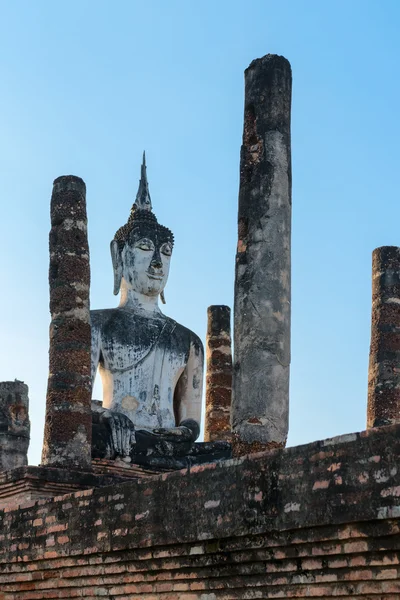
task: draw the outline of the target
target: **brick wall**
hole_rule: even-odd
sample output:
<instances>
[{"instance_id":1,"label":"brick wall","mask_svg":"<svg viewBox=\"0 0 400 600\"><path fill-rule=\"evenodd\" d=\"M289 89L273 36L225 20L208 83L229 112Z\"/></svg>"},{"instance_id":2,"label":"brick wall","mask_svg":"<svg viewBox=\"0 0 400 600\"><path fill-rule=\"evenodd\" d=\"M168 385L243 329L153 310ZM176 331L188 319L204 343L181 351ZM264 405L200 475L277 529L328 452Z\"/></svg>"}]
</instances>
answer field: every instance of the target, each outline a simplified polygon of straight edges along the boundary
<instances>
[{"instance_id":1,"label":"brick wall","mask_svg":"<svg viewBox=\"0 0 400 600\"><path fill-rule=\"evenodd\" d=\"M10 471L0 472L0 509L7 508L45 498L51 498L91 488L104 486L131 479L149 476L149 472L135 465L131 465L127 468L120 467L116 461L96 460L94 460L92 472L88 472L49 467L26 466L17 468Z\"/></svg>"},{"instance_id":2,"label":"brick wall","mask_svg":"<svg viewBox=\"0 0 400 600\"><path fill-rule=\"evenodd\" d=\"M400 598L400 478L398 467L400 426L391 426L293 448L268 452L215 465L209 465L36 502L14 510L0 511L0 598L28 600L50 598L163 599L205 600L251 598L353 598L394 600Z\"/></svg>"}]
</instances>

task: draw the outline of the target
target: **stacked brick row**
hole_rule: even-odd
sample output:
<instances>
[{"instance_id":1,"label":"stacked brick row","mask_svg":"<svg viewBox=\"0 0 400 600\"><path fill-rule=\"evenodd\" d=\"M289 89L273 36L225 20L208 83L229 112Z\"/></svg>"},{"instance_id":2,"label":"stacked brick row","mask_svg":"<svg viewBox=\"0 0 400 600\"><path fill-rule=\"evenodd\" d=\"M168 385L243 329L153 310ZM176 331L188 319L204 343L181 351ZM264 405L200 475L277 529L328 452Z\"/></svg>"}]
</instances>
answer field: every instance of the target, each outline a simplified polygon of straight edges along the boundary
<instances>
[{"instance_id":1,"label":"stacked brick row","mask_svg":"<svg viewBox=\"0 0 400 600\"><path fill-rule=\"evenodd\" d=\"M91 337L89 299L90 271L87 232L86 197L85 183L80 178L72 176L63 176L54 181L51 204L50 259L49 277L51 322L50 331L49 368L44 439L42 461L44 465L71 468L91 469Z\"/></svg>"},{"instance_id":2,"label":"stacked brick row","mask_svg":"<svg viewBox=\"0 0 400 600\"><path fill-rule=\"evenodd\" d=\"M400 593L399 528L396 520L373 524L307 529L233 539L127 550L111 553L65 556L68 540L68 531L64 530L50 517L36 519L34 529L39 532L46 528L48 532L47 558L29 563L16 562L7 566L7 571L0 573L0 599L5 600L30 600L88 598L100 597L109 600L130 600L134 598L149 600L227 600L249 598L303 598L316 597L324 599L347 600L356 598L398 600ZM22 555L25 543L19 543ZM67 499L63 506L69 507Z\"/></svg>"},{"instance_id":3,"label":"stacked brick row","mask_svg":"<svg viewBox=\"0 0 400 600\"><path fill-rule=\"evenodd\" d=\"M206 344L206 359L207 363L206 382L206 396L205 441L215 441L222 440L231 441L231 423L232 369L231 334L230 320L231 312L229 306L219 305L213 305L208 308L208 322Z\"/></svg>"},{"instance_id":4,"label":"stacked brick row","mask_svg":"<svg viewBox=\"0 0 400 600\"><path fill-rule=\"evenodd\" d=\"M400 421L400 248L389 246L376 248L373 253L372 280L372 315L368 389L367 427L373 427L391 424Z\"/></svg>"}]
</instances>

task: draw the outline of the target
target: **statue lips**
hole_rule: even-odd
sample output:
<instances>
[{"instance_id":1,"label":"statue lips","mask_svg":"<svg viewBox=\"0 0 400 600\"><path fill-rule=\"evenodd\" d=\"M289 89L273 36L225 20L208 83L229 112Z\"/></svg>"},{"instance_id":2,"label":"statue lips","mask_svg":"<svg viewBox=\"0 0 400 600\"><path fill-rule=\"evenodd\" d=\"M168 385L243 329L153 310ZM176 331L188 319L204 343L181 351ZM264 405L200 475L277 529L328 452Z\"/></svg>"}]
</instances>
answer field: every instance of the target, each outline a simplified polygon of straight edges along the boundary
<instances>
[{"instance_id":1,"label":"statue lips","mask_svg":"<svg viewBox=\"0 0 400 600\"><path fill-rule=\"evenodd\" d=\"M164 276L164 274L163 272L159 273L150 272L150 270L147 274L149 278L158 280L162 280Z\"/></svg>"}]
</instances>

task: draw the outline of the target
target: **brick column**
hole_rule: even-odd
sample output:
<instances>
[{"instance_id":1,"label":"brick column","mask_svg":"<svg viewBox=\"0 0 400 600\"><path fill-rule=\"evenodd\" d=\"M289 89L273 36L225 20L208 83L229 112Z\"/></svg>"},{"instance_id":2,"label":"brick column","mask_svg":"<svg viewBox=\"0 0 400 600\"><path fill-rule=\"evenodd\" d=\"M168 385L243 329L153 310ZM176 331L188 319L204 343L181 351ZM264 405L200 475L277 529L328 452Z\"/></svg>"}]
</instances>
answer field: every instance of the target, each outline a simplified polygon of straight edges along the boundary
<instances>
[{"instance_id":1,"label":"brick column","mask_svg":"<svg viewBox=\"0 0 400 600\"><path fill-rule=\"evenodd\" d=\"M16 380L14 381L0 382L0 471L9 470L27 465L27 454L29 445L30 437L29 404L28 391L28 386L21 381Z\"/></svg>"},{"instance_id":2,"label":"brick column","mask_svg":"<svg viewBox=\"0 0 400 600\"><path fill-rule=\"evenodd\" d=\"M220 305L213 305L208 308L208 323L206 345L206 359L207 363L206 382L206 403L205 432L204 437L205 441L215 441L222 440L231 441L231 426L230 422L231 410L232 376L231 332L230 321L231 311L228 306Z\"/></svg>"},{"instance_id":3,"label":"brick column","mask_svg":"<svg viewBox=\"0 0 400 600\"><path fill-rule=\"evenodd\" d=\"M42 460L44 465L70 468L90 469L91 465L91 337L89 305L90 268L87 234L86 198L86 187L82 179L72 176L63 176L54 181L51 204L50 259L49 275L51 324L50 329L49 374L47 395L46 414Z\"/></svg>"},{"instance_id":4,"label":"brick column","mask_svg":"<svg viewBox=\"0 0 400 600\"><path fill-rule=\"evenodd\" d=\"M372 278L372 315L368 386L367 428L394 423L400 421L400 248L389 246L376 248L373 253Z\"/></svg>"},{"instance_id":5,"label":"brick column","mask_svg":"<svg viewBox=\"0 0 400 600\"><path fill-rule=\"evenodd\" d=\"M238 242L236 260L234 321L234 352L232 424L238 454L285 445L288 431L289 397L291 289L291 142L290 131L292 78L290 63L282 56L268 55L252 62L245 72L245 100L243 142L241 150L238 225Z\"/></svg>"}]
</instances>

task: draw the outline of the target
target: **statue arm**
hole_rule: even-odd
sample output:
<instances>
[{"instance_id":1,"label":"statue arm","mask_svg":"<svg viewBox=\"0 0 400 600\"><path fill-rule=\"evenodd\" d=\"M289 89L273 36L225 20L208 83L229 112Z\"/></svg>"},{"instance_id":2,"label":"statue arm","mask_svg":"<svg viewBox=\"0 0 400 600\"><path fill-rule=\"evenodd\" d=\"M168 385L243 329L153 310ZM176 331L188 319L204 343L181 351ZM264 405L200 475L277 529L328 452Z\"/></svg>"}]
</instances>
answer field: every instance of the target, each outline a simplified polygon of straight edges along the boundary
<instances>
[{"instance_id":1,"label":"statue arm","mask_svg":"<svg viewBox=\"0 0 400 600\"><path fill-rule=\"evenodd\" d=\"M134 433L134 426L130 419L124 414L104 408L101 401L92 400L92 420L95 427L93 441L95 452L100 441L100 455L105 452L102 446L106 442L105 458L113 458L119 456L125 459L129 456L132 443L132 437ZM91 367L92 389L93 389L95 378L101 355L101 327L96 317L96 313L91 313Z\"/></svg>"},{"instance_id":2,"label":"statue arm","mask_svg":"<svg viewBox=\"0 0 400 600\"><path fill-rule=\"evenodd\" d=\"M203 345L197 336L191 341L188 361L175 389L174 399L175 417L178 426L184 419L193 419L199 423L201 419L202 390L203 384L204 352Z\"/></svg>"}]
</instances>

